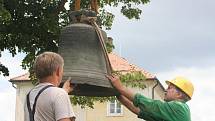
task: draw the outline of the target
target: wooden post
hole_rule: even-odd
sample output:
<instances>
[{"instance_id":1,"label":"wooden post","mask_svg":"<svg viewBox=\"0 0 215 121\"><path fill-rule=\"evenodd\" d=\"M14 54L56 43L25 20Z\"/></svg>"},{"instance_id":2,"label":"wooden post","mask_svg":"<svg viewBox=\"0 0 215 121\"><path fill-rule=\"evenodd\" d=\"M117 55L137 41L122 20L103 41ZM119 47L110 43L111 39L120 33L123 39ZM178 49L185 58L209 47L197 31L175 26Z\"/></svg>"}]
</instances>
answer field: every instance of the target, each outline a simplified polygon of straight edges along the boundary
<instances>
[{"instance_id":1,"label":"wooden post","mask_svg":"<svg viewBox=\"0 0 215 121\"><path fill-rule=\"evenodd\" d=\"M76 11L80 10L80 4L81 0L75 0L75 11Z\"/></svg>"},{"instance_id":2,"label":"wooden post","mask_svg":"<svg viewBox=\"0 0 215 121\"><path fill-rule=\"evenodd\" d=\"M97 0L91 0L91 10L96 12L97 15L98 13L98 5Z\"/></svg>"}]
</instances>

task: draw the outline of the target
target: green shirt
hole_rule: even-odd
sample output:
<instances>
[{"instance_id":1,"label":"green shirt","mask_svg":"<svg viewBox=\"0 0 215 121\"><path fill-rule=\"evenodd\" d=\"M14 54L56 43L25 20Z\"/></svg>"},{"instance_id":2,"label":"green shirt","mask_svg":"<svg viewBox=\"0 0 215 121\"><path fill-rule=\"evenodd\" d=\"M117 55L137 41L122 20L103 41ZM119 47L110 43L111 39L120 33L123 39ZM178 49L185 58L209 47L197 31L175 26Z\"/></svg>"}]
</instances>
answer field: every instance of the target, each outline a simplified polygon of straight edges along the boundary
<instances>
[{"instance_id":1,"label":"green shirt","mask_svg":"<svg viewBox=\"0 0 215 121\"><path fill-rule=\"evenodd\" d=\"M144 96L137 93L134 98L133 103L135 106L140 108L140 112L138 116L140 118L144 119L148 121L191 121L190 115L190 111L188 105L184 102L177 101L163 102L159 100L155 100L147 98Z\"/></svg>"}]
</instances>

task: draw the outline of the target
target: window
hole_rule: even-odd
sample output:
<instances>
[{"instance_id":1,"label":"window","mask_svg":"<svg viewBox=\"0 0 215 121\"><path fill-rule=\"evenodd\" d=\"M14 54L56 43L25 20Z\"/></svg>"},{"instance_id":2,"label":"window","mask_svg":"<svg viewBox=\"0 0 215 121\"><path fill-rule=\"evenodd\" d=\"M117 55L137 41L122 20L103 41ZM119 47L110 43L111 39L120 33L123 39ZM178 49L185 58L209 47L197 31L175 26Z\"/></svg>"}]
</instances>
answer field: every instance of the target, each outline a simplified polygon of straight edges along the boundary
<instances>
[{"instance_id":1,"label":"window","mask_svg":"<svg viewBox=\"0 0 215 121\"><path fill-rule=\"evenodd\" d=\"M107 115L110 116L122 116L123 112L122 111L122 107L121 103L116 100L114 100L109 102L108 101L107 110Z\"/></svg>"}]
</instances>

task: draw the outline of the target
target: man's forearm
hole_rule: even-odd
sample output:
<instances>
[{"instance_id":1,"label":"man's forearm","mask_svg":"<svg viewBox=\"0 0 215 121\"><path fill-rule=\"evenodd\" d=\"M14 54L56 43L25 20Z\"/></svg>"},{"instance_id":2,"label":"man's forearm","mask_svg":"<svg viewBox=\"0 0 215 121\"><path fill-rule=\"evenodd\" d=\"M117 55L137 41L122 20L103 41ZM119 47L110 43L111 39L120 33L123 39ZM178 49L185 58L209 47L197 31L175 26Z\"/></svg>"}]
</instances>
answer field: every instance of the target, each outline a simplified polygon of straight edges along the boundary
<instances>
[{"instance_id":1,"label":"man's forearm","mask_svg":"<svg viewBox=\"0 0 215 121\"><path fill-rule=\"evenodd\" d=\"M136 114L139 115L140 109L139 108L134 106L133 103L134 102L132 102L128 99L125 97L121 95L118 97L117 98L118 100L131 111Z\"/></svg>"},{"instance_id":2,"label":"man's forearm","mask_svg":"<svg viewBox=\"0 0 215 121\"><path fill-rule=\"evenodd\" d=\"M123 85L120 80L119 77L114 76L110 76L106 75L106 77L110 80L112 84L120 93L122 95L129 99L131 101L133 101L135 94L136 93L131 92L129 89L124 86Z\"/></svg>"},{"instance_id":3,"label":"man's forearm","mask_svg":"<svg viewBox=\"0 0 215 121\"><path fill-rule=\"evenodd\" d=\"M121 93L120 94L124 96L128 99L133 102L135 94L136 93L134 93L130 90L124 86L121 87L117 90Z\"/></svg>"}]
</instances>

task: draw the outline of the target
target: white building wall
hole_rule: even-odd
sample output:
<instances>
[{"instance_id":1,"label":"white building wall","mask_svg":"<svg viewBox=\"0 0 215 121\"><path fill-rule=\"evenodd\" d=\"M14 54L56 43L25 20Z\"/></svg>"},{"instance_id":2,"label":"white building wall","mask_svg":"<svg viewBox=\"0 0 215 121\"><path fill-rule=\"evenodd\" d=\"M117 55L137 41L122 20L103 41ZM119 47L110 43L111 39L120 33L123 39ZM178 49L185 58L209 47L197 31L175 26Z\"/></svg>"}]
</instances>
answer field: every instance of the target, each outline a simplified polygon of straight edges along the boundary
<instances>
[{"instance_id":1,"label":"white building wall","mask_svg":"<svg viewBox=\"0 0 215 121\"><path fill-rule=\"evenodd\" d=\"M26 96L29 91L33 86L31 82L24 82L20 83L13 83L16 84L17 89L16 90L16 107L15 111L16 109L15 116L15 121L24 121L24 105L26 97Z\"/></svg>"},{"instance_id":2,"label":"white building wall","mask_svg":"<svg viewBox=\"0 0 215 121\"><path fill-rule=\"evenodd\" d=\"M78 106L73 106L74 111L76 116L76 120L74 121L86 121L87 114L86 110L81 108L81 106L77 105Z\"/></svg>"},{"instance_id":3,"label":"white building wall","mask_svg":"<svg viewBox=\"0 0 215 121\"><path fill-rule=\"evenodd\" d=\"M24 105L26 98L26 96L29 91L33 86L31 82L29 81L27 82L21 82L15 83L17 87L16 92L16 106L15 121L24 121ZM154 81L150 81L145 83L146 84L146 88L145 89L131 88L129 88L133 90L131 91L137 92L146 96L147 97L152 98L152 89L153 87L156 83ZM76 115L76 121L86 121L87 113L85 109L81 109L80 106L74 106L74 111ZM162 100L162 97L160 93L164 93L159 85L155 88L155 95L154 93L155 99ZM142 119L138 119L138 121L143 121Z\"/></svg>"}]
</instances>

